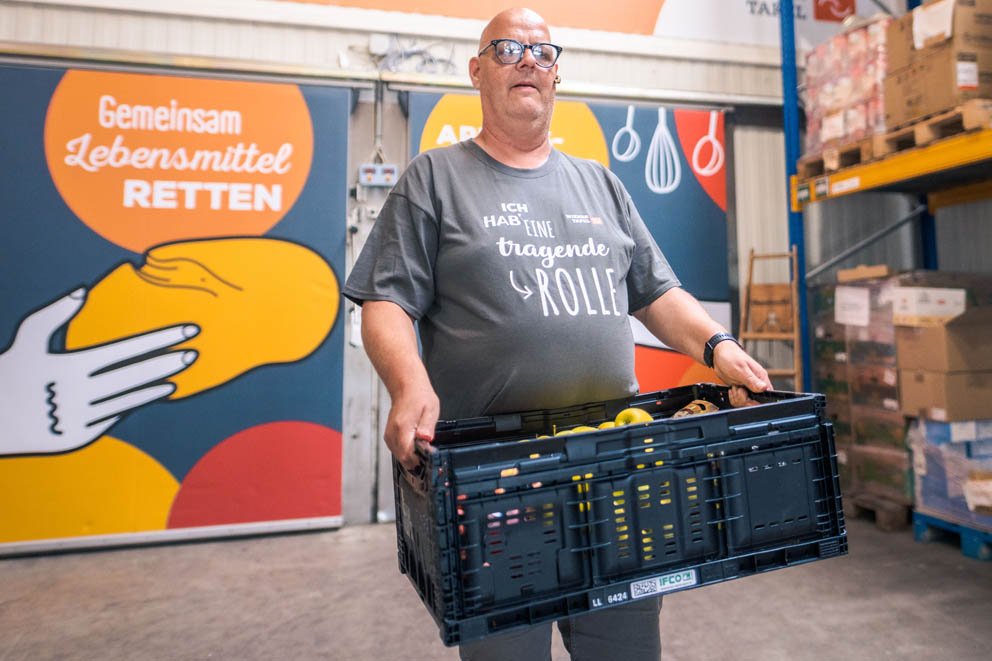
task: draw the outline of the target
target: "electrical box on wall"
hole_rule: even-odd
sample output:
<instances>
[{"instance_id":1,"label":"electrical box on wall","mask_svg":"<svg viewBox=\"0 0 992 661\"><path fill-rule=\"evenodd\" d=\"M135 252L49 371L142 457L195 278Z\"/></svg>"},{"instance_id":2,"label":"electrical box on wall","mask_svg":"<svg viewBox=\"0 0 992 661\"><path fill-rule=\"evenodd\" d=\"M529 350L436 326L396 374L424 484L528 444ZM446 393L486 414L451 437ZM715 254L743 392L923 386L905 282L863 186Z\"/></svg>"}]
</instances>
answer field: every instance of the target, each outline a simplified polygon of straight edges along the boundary
<instances>
[{"instance_id":1,"label":"electrical box on wall","mask_svg":"<svg viewBox=\"0 0 992 661\"><path fill-rule=\"evenodd\" d=\"M359 177L358 181L360 185L365 186L391 187L395 184L398 177L398 166L395 164L378 164L371 163L361 165L359 171Z\"/></svg>"}]
</instances>

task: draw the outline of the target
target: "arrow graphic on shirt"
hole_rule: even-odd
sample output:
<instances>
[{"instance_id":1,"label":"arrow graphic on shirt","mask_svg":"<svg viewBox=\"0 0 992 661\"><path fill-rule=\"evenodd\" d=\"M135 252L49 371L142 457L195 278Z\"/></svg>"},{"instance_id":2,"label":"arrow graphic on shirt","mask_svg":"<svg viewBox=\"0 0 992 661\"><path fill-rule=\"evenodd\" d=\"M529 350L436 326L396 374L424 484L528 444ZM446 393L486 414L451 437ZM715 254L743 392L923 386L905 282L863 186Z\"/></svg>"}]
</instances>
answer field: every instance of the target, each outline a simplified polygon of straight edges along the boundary
<instances>
[{"instance_id":1,"label":"arrow graphic on shirt","mask_svg":"<svg viewBox=\"0 0 992 661\"><path fill-rule=\"evenodd\" d=\"M525 285L523 289L518 286L515 282L514 277L514 273L511 269L510 274L510 278L511 286L517 291L523 295L524 300L530 297L533 293L531 289Z\"/></svg>"}]
</instances>

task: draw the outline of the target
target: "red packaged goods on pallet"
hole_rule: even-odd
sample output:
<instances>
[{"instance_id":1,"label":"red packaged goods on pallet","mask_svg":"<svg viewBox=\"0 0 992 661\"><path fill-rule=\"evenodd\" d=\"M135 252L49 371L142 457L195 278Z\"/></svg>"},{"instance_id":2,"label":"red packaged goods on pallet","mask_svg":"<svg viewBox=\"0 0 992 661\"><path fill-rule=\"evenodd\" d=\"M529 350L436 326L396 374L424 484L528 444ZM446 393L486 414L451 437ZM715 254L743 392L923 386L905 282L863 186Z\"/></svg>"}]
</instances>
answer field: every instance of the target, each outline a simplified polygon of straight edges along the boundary
<instances>
[{"instance_id":1,"label":"red packaged goods on pallet","mask_svg":"<svg viewBox=\"0 0 992 661\"><path fill-rule=\"evenodd\" d=\"M807 121L807 155L814 155L828 147L835 147L866 138L875 133L884 131L884 100L882 95L883 83L887 70L886 27L892 19L879 16L839 34L808 52L806 58L805 100Z\"/></svg>"}]
</instances>

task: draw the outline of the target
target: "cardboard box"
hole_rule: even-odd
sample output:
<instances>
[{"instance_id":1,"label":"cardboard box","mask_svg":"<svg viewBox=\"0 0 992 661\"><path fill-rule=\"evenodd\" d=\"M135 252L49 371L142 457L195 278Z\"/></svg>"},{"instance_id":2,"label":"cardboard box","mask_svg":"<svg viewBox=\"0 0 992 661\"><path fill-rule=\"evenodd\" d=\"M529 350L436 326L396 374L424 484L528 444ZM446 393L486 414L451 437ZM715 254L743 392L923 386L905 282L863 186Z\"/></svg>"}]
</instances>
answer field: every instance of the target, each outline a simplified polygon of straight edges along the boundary
<instances>
[{"instance_id":1,"label":"cardboard box","mask_svg":"<svg viewBox=\"0 0 992 661\"><path fill-rule=\"evenodd\" d=\"M857 364L852 362L848 367L848 376L851 404L862 405L897 413L900 409L899 401L898 374L897 368L884 366Z\"/></svg>"},{"instance_id":2,"label":"cardboard box","mask_svg":"<svg viewBox=\"0 0 992 661\"><path fill-rule=\"evenodd\" d=\"M870 446L906 450L906 422L901 412L860 405L850 405L851 429L854 442L861 446Z\"/></svg>"},{"instance_id":3,"label":"cardboard box","mask_svg":"<svg viewBox=\"0 0 992 661\"><path fill-rule=\"evenodd\" d=\"M752 284L750 291L750 315L748 321L751 331L758 332L793 332L793 314L791 302L792 296L792 284L774 284Z\"/></svg>"},{"instance_id":4,"label":"cardboard box","mask_svg":"<svg viewBox=\"0 0 992 661\"><path fill-rule=\"evenodd\" d=\"M913 10L911 21L913 48L917 55L925 53L927 49L938 47L950 41L960 48L992 49L992 0L933 0Z\"/></svg>"},{"instance_id":5,"label":"cardboard box","mask_svg":"<svg viewBox=\"0 0 992 661\"><path fill-rule=\"evenodd\" d=\"M891 129L925 117L947 111L971 99L992 97L992 48L964 48L952 40L920 52L909 66L893 71L884 80L884 91L886 127Z\"/></svg>"},{"instance_id":6,"label":"cardboard box","mask_svg":"<svg viewBox=\"0 0 992 661\"><path fill-rule=\"evenodd\" d=\"M897 362L900 369L913 369L946 372L992 370L992 308L983 307L971 309L939 325L921 327L917 326L897 326L895 331Z\"/></svg>"},{"instance_id":7,"label":"cardboard box","mask_svg":"<svg viewBox=\"0 0 992 661\"><path fill-rule=\"evenodd\" d=\"M904 415L930 419L946 422L975 420L992 418L992 370L969 372L940 372L914 369L899 371L901 409Z\"/></svg>"},{"instance_id":8,"label":"cardboard box","mask_svg":"<svg viewBox=\"0 0 992 661\"><path fill-rule=\"evenodd\" d=\"M890 22L886 30L886 47L890 73L909 66L927 49L936 47L951 41L959 47L992 49L992 0L934 0Z\"/></svg>"},{"instance_id":9,"label":"cardboard box","mask_svg":"<svg viewBox=\"0 0 992 661\"><path fill-rule=\"evenodd\" d=\"M907 449L902 450L855 445L848 450L848 462L852 467L855 481L859 490L882 496L892 501L911 505L913 501L912 467Z\"/></svg>"},{"instance_id":10,"label":"cardboard box","mask_svg":"<svg viewBox=\"0 0 992 661\"><path fill-rule=\"evenodd\" d=\"M886 47L889 71L895 71L909 66L913 56L913 34L912 30L913 20L912 12L908 12L901 17L890 22L886 31Z\"/></svg>"},{"instance_id":11,"label":"cardboard box","mask_svg":"<svg viewBox=\"0 0 992 661\"><path fill-rule=\"evenodd\" d=\"M859 265L850 269L842 269L837 272L837 278L838 282L849 282L868 279L879 278L885 278L893 274L893 270L887 265L875 265L869 266L863 265Z\"/></svg>"}]
</instances>

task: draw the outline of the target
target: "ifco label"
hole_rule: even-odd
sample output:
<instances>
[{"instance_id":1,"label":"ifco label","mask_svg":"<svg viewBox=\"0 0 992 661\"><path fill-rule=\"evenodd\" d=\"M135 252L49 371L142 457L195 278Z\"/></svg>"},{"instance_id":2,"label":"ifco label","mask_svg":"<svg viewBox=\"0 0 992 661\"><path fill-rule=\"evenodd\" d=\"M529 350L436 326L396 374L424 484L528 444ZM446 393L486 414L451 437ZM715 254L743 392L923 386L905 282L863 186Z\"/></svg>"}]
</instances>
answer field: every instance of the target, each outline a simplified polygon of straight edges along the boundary
<instances>
[{"instance_id":1,"label":"ifco label","mask_svg":"<svg viewBox=\"0 0 992 661\"><path fill-rule=\"evenodd\" d=\"M631 597L635 599L672 591L697 585L697 575L695 569L676 572L631 583L630 588Z\"/></svg>"}]
</instances>

